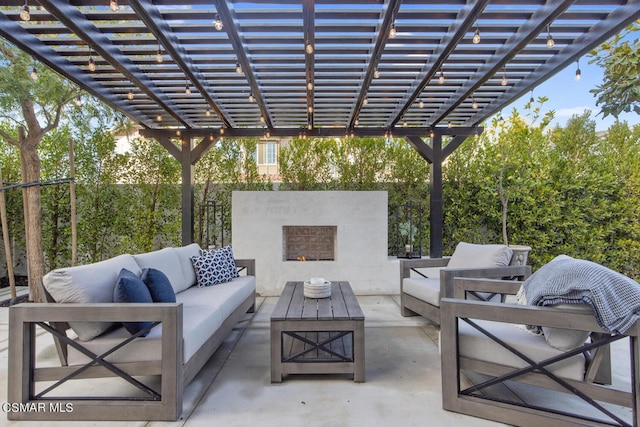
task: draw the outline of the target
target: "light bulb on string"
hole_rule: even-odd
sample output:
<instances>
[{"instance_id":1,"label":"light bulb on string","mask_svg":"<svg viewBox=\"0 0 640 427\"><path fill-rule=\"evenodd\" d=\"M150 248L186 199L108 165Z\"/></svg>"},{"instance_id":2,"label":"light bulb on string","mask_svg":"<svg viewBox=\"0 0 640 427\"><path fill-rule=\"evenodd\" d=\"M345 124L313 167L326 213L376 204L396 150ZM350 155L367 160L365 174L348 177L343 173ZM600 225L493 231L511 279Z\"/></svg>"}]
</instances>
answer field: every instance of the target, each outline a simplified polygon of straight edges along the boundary
<instances>
[{"instance_id":1,"label":"light bulb on string","mask_svg":"<svg viewBox=\"0 0 640 427\"><path fill-rule=\"evenodd\" d=\"M389 36L392 39L396 38L397 34L396 28L395 27L395 23L392 23L391 26Z\"/></svg>"},{"instance_id":2,"label":"light bulb on string","mask_svg":"<svg viewBox=\"0 0 640 427\"><path fill-rule=\"evenodd\" d=\"M30 9L26 0L25 1L25 3L22 9L20 14L20 18L25 22L30 20Z\"/></svg>"},{"instance_id":3,"label":"light bulb on string","mask_svg":"<svg viewBox=\"0 0 640 427\"><path fill-rule=\"evenodd\" d=\"M218 14L216 14L214 22L214 28L219 31L221 31L223 28L223 24Z\"/></svg>"},{"instance_id":4,"label":"light bulb on string","mask_svg":"<svg viewBox=\"0 0 640 427\"><path fill-rule=\"evenodd\" d=\"M479 29L476 25L476 29L472 40L473 44L479 44L481 40L480 31L479 33Z\"/></svg>"},{"instance_id":5,"label":"light bulb on string","mask_svg":"<svg viewBox=\"0 0 640 427\"><path fill-rule=\"evenodd\" d=\"M581 71L579 65L579 59L577 62L577 68L575 73L575 77L576 81L580 81L581 77Z\"/></svg>"},{"instance_id":6,"label":"light bulb on string","mask_svg":"<svg viewBox=\"0 0 640 427\"><path fill-rule=\"evenodd\" d=\"M548 35L547 34L546 44L549 49L553 48L555 46L555 42L550 32L550 25L547 25L547 29Z\"/></svg>"}]
</instances>

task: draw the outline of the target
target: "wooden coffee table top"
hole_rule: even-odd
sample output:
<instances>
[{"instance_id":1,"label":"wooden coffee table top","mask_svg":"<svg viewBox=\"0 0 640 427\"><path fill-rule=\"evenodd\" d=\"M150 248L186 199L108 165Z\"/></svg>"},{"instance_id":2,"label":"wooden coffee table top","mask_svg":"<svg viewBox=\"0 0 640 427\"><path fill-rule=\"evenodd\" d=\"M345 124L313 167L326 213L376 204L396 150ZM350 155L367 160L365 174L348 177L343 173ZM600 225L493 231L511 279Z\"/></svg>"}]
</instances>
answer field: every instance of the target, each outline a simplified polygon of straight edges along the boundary
<instances>
[{"instance_id":1,"label":"wooden coffee table top","mask_svg":"<svg viewBox=\"0 0 640 427\"><path fill-rule=\"evenodd\" d=\"M304 297L304 282L299 282L287 282L276 304L271 316L271 321L320 320L364 320L364 315L348 281L332 281L331 297L317 299Z\"/></svg>"}]
</instances>

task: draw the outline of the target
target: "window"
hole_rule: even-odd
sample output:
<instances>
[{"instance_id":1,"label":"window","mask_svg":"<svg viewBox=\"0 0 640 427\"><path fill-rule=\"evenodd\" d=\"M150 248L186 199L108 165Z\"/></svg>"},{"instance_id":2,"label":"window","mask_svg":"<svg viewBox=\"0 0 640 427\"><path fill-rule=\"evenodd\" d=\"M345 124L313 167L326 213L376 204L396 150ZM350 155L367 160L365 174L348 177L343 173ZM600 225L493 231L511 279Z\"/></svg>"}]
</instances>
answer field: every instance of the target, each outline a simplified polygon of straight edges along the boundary
<instances>
[{"instance_id":1,"label":"window","mask_svg":"<svg viewBox=\"0 0 640 427\"><path fill-rule=\"evenodd\" d=\"M266 145L266 164L276 164L276 143L274 142L268 142Z\"/></svg>"}]
</instances>

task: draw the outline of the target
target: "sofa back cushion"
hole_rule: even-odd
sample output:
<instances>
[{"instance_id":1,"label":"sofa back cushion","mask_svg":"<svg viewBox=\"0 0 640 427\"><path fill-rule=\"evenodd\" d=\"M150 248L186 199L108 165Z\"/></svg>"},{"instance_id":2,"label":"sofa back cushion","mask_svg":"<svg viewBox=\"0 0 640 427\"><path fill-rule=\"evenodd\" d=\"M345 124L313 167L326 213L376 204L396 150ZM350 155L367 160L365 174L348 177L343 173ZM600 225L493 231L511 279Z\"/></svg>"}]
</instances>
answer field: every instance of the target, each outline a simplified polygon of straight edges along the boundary
<instances>
[{"instance_id":1,"label":"sofa back cushion","mask_svg":"<svg viewBox=\"0 0 640 427\"><path fill-rule=\"evenodd\" d=\"M480 268L503 267L509 265L512 255L512 251L507 245L491 244L472 244L464 242L460 242L457 246L447 266L448 269L473 268Z\"/></svg>"},{"instance_id":2,"label":"sofa back cushion","mask_svg":"<svg viewBox=\"0 0 640 427\"><path fill-rule=\"evenodd\" d=\"M151 252L139 254L133 256L140 269L149 268L154 268L159 270L167 276L175 293L177 293L191 286L185 278L183 272L183 268L178 253L175 248L170 247Z\"/></svg>"},{"instance_id":3,"label":"sofa back cushion","mask_svg":"<svg viewBox=\"0 0 640 427\"><path fill-rule=\"evenodd\" d=\"M46 274L43 278L43 285L57 303L113 303L114 288L120 271L125 268L139 276L141 270L132 255L126 254L102 261L86 265L56 269ZM102 333L112 326L113 322L68 322L81 341L88 341Z\"/></svg>"},{"instance_id":4,"label":"sofa back cushion","mask_svg":"<svg viewBox=\"0 0 640 427\"><path fill-rule=\"evenodd\" d=\"M200 246L196 242L186 246L174 248L178 255L182 268L185 284L187 288L194 285L196 282L196 275L191 260L191 256L199 256L201 250Z\"/></svg>"}]
</instances>

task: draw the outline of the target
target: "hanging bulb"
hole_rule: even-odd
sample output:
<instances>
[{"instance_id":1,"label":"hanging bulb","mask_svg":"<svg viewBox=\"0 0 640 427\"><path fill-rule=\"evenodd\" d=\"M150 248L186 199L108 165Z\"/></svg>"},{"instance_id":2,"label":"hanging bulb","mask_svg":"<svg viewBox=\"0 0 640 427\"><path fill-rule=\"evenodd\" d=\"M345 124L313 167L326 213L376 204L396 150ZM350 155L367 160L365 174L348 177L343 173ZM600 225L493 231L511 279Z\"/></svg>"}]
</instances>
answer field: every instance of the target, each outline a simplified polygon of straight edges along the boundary
<instances>
[{"instance_id":1,"label":"hanging bulb","mask_svg":"<svg viewBox=\"0 0 640 427\"><path fill-rule=\"evenodd\" d=\"M373 75L375 79L378 79L380 76L380 74L377 68L375 68L374 73L374 75Z\"/></svg>"},{"instance_id":2,"label":"hanging bulb","mask_svg":"<svg viewBox=\"0 0 640 427\"><path fill-rule=\"evenodd\" d=\"M119 5L117 0L110 0L110 8L112 12L117 12L119 9Z\"/></svg>"},{"instance_id":3,"label":"hanging bulb","mask_svg":"<svg viewBox=\"0 0 640 427\"><path fill-rule=\"evenodd\" d=\"M434 138L435 134L434 130L432 129L434 128L431 128L430 133L430 137L433 138Z\"/></svg>"},{"instance_id":4,"label":"hanging bulb","mask_svg":"<svg viewBox=\"0 0 640 427\"><path fill-rule=\"evenodd\" d=\"M500 111L498 118L498 121L501 123L505 122L504 121L503 117Z\"/></svg>"},{"instance_id":5,"label":"hanging bulb","mask_svg":"<svg viewBox=\"0 0 640 427\"><path fill-rule=\"evenodd\" d=\"M267 139L268 138L270 137L270 133L269 130L267 130L265 135Z\"/></svg>"},{"instance_id":6,"label":"hanging bulb","mask_svg":"<svg viewBox=\"0 0 640 427\"><path fill-rule=\"evenodd\" d=\"M552 36L550 32L550 25L547 25L548 34L547 37L546 44L549 49L553 48L555 45L555 43Z\"/></svg>"},{"instance_id":7,"label":"hanging bulb","mask_svg":"<svg viewBox=\"0 0 640 427\"><path fill-rule=\"evenodd\" d=\"M314 87L313 82L309 81L307 84L307 88L309 91L313 90Z\"/></svg>"},{"instance_id":8,"label":"hanging bulb","mask_svg":"<svg viewBox=\"0 0 640 427\"><path fill-rule=\"evenodd\" d=\"M131 91L133 90L129 90L127 96L127 97L129 100L133 100L134 96L133 92Z\"/></svg>"},{"instance_id":9,"label":"hanging bulb","mask_svg":"<svg viewBox=\"0 0 640 427\"><path fill-rule=\"evenodd\" d=\"M305 48L306 53L310 55L314 52L314 49L312 44L307 40Z\"/></svg>"},{"instance_id":10,"label":"hanging bulb","mask_svg":"<svg viewBox=\"0 0 640 427\"><path fill-rule=\"evenodd\" d=\"M439 78L439 82L440 84L444 84L445 80L444 74L441 68Z\"/></svg>"},{"instance_id":11,"label":"hanging bulb","mask_svg":"<svg viewBox=\"0 0 640 427\"><path fill-rule=\"evenodd\" d=\"M452 127L452 123L449 119L447 124L448 128L451 128Z\"/></svg>"},{"instance_id":12,"label":"hanging bulb","mask_svg":"<svg viewBox=\"0 0 640 427\"><path fill-rule=\"evenodd\" d=\"M36 66L34 65L31 71L30 76L33 81L37 80L38 76L38 72Z\"/></svg>"},{"instance_id":13,"label":"hanging bulb","mask_svg":"<svg viewBox=\"0 0 640 427\"><path fill-rule=\"evenodd\" d=\"M260 116L260 121L261 123L265 123L265 119L264 116Z\"/></svg>"},{"instance_id":14,"label":"hanging bulb","mask_svg":"<svg viewBox=\"0 0 640 427\"><path fill-rule=\"evenodd\" d=\"M534 105L535 101L533 95L533 91L531 91L531 96L529 102L529 106L532 107Z\"/></svg>"},{"instance_id":15,"label":"hanging bulb","mask_svg":"<svg viewBox=\"0 0 640 427\"><path fill-rule=\"evenodd\" d=\"M248 101L251 103L255 102L254 101L254 97L252 93L251 92L248 98Z\"/></svg>"},{"instance_id":16,"label":"hanging bulb","mask_svg":"<svg viewBox=\"0 0 640 427\"><path fill-rule=\"evenodd\" d=\"M238 74L242 74L242 68L239 62L237 62L236 65L236 73Z\"/></svg>"},{"instance_id":17,"label":"hanging bulb","mask_svg":"<svg viewBox=\"0 0 640 427\"><path fill-rule=\"evenodd\" d=\"M224 133L224 129L222 126L219 131L222 136Z\"/></svg>"},{"instance_id":18,"label":"hanging bulb","mask_svg":"<svg viewBox=\"0 0 640 427\"><path fill-rule=\"evenodd\" d=\"M157 117L157 121L160 122L164 119L163 118L161 114L158 114Z\"/></svg>"},{"instance_id":19,"label":"hanging bulb","mask_svg":"<svg viewBox=\"0 0 640 427\"><path fill-rule=\"evenodd\" d=\"M308 130L312 130L312 126L313 127L311 122L309 122L308 125Z\"/></svg>"},{"instance_id":20,"label":"hanging bulb","mask_svg":"<svg viewBox=\"0 0 640 427\"><path fill-rule=\"evenodd\" d=\"M185 87L185 94L188 96L192 95L191 94L191 90L188 84Z\"/></svg>"},{"instance_id":21,"label":"hanging bulb","mask_svg":"<svg viewBox=\"0 0 640 427\"><path fill-rule=\"evenodd\" d=\"M164 59L163 57L162 48L159 44L158 49L156 55L156 62L158 63L162 63Z\"/></svg>"},{"instance_id":22,"label":"hanging bulb","mask_svg":"<svg viewBox=\"0 0 640 427\"><path fill-rule=\"evenodd\" d=\"M356 119L354 123L356 127L357 126L359 125L359 119Z\"/></svg>"},{"instance_id":23,"label":"hanging bulb","mask_svg":"<svg viewBox=\"0 0 640 427\"><path fill-rule=\"evenodd\" d=\"M218 14L216 14L214 22L214 28L219 31L221 31L223 27L223 24Z\"/></svg>"},{"instance_id":24,"label":"hanging bulb","mask_svg":"<svg viewBox=\"0 0 640 427\"><path fill-rule=\"evenodd\" d=\"M205 115L206 117L210 117L211 113L210 109L206 109L205 111Z\"/></svg>"},{"instance_id":25,"label":"hanging bulb","mask_svg":"<svg viewBox=\"0 0 640 427\"><path fill-rule=\"evenodd\" d=\"M20 18L24 21L29 21L30 19L30 10L27 1L25 0L25 3L22 10L20 14Z\"/></svg>"},{"instance_id":26,"label":"hanging bulb","mask_svg":"<svg viewBox=\"0 0 640 427\"><path fill-rule=\"evenodd\" d=\"M309 113L313 113L313 106L309 105L308 107L308 111Z\"/></svg>"},{"instance_id":27,"label":"hanging bulb","mask_svg":"<svg viewBox=\"0 0 640 427\"><path fill-rule=\"evenodd\" d=\"M577 61L577 68L575 73L575 77L576 81L580 81L581 77L581 71L579 67L579 61Z\"/></svg>"},{"instance_id":28,"label":"hanging bulb","mask_svg":"<svg viewBox=\"0 0 640 427\"><path fill-rule=\"evenodd\" d=\"M396 38L397 32L395 27L395 23L392 23L391 26L389 36L392 39Z\"/></svg>"},{"instance_id":29,"label":"hanging bulb","mask_svg":"<svg viewBox=\"0 0 640 427\"><path fill-rule=\"evenodd\" d=\"M479 44L481 40L479 29L477 26L472 40L472 42L475 44Z\"/></svg>"},{"instance_id":30,"label":"hanging bulb","mask_svg":"<svg viewBox=\"0 0 640 427\"><path fill-rule=\"evenodd\" d=\"M82 99L81 95L78 95L75 100L76 107L77 106L81 106L83 102Z\"/></svg>"},{"instance_id":31,"label":"hanging bulb","mask_svg":"<svg viewBox=\"0 0 640 427\"><path fill-rule=\"evenodd\" d=\"M419 102L419 107L420 109L424 108L424 104L423 100L420 99Z\"/></svg>"},{"instance_id":32,"label":"hanging bulb","mask_svg":"<svg viewBox=\"0 0 640 427\"><path fill-rule=\"evenodd\" d=\"M92 72L96 71L96 67L95 62L92 56L90 56L88 63L88 68L90 72Z\"/></svg>"},{"instance_id":33,"label":"hanging bulb","mask_svg":"<svg viewBox=\"0 0 640 427\"><path fill-rule=\"evenodd\" d=\"M478 104L476 100L475 101L475 97L473 97L472 100L472 109L478 109Z\"/></svg>"},{"instance_id":34,"label":"hanging bulb","mask_svg":"<svg viewBox=\"0 0 640 427\"><path fill-rule=\"evenodd\" d=\"M407 127L408 125L407 121L405 120L407 119L403 119L403 127Z\"/></svg>"},{"instance_id":35,"label":"hanging bulb","mask_svg":"<svg viewBox=\"0 0 640 427\"><path fill-rule=\"evenodd\" d=\"M508 82L506 75L505 74L502 78L501 82L501 86L507 86Z\"/></svg>"},{"instance_id":36,"label":"hanging bulb","mask_svg":"<svg viewBox=\"0 0 640 427\"><path fill-rule=\"evenodd\" d=\"M366 96L363 101L363 105L367 105L368 103L368 99Z\"/></svg>"}]
</instances>

